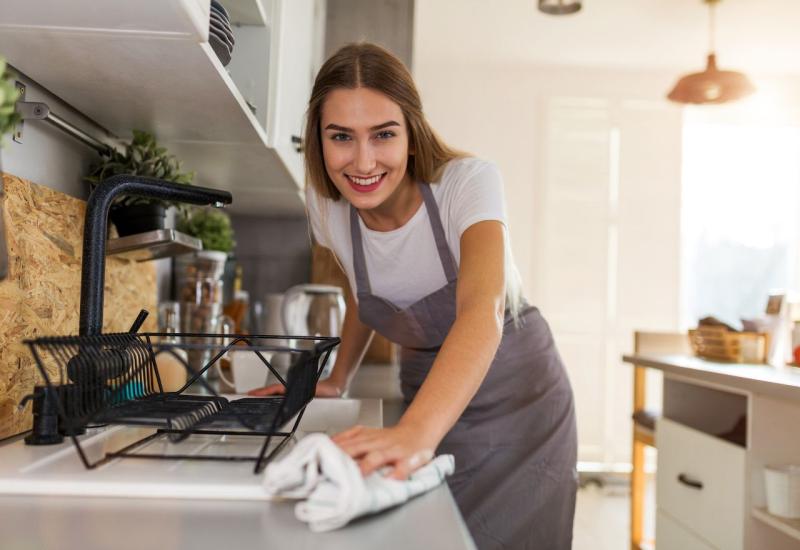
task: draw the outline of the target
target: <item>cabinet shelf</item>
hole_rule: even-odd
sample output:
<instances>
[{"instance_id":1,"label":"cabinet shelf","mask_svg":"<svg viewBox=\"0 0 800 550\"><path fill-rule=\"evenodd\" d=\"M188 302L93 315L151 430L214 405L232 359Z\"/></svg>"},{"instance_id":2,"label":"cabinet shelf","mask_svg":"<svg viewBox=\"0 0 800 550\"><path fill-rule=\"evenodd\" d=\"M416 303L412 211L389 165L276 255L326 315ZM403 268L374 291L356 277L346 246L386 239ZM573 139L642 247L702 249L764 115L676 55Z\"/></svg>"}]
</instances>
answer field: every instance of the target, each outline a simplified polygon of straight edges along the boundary
<instances>
[{"instance_id":1,"label":"cabinet shelf","mask_svg":"<svg viewBox=\"0 0 800 550\"><path fill-rule=\"evenodd\" d=\"M208 43L208 0L146 0L136 3L136 11L122 0L109 0L108 9L98 11L88 0L76 0L68 12L91 12L91 25L80 25L76 17L62 12L63 23L55 16L44 25L41 19L42 5L34 11L26 0L13 0L8 12L16 14L13 21L0 23L0 50L13 66L121 138L128 138L132 129L152 131L161 143L182 160L184 169L197 172L196 184L231 191L234 197L230 211L251 214L298 214L304 212L299 178L289 170L279 151L272 145L279 140L267 135L268 121L256 119L231 77L219 61ZM228 0L222 4L246 13L259 13L261 24L266 22L264 6L260 0ZM120 24L118 11L128 13L132 19Z\"/></svg>"},{"instance_id":2,"label":"cabinet shelf","mask_svg":"<svg viewBox=\"0 0 800 550\"><path fill-rule=\"evenodd\" d=\"M249 25L266 26L268 22L265 8L260 0L222 0L221 3L227 11L232 24L237 25Z\"/></svg>"},{"instance_id":3,"label":"cabinet shelf","mask_svg":"<svg viewBox=\"0 0 800 550\"><path fill-rule=\"evenodd\" d=\"M783 518L770 514L765 508L759 507L751 508L753 517L770 526L777 529L796 540L800 541L800 519L789 519Z\"/></svg>"}]
</instances>

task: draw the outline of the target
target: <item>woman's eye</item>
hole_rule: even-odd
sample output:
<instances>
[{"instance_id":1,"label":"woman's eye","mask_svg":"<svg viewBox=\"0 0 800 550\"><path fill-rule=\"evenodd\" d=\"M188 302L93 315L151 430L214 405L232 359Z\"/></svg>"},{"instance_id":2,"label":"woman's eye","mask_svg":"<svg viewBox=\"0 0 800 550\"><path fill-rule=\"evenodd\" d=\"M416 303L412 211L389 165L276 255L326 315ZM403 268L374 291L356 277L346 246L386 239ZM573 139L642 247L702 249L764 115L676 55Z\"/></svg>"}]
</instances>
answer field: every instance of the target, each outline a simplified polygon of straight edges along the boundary
<instances>
[{"instance_id":1,"label":"woman's eye","mask_svg":"<svg viewBox=\"0 0 800 550\"><path fill-rule=\"evenodd\" d=\"M350 139L350 135L343 133L336 133L331 136L331 139L335 141L346 141Z\"/></svg>"},{"instance_id":2,"label":"woman's eye","mask_svg":"<svg viewBox=\"0 0 800 550\"><path fill-rule=\"evenodd\" d=\"M387 130L386 131L382 131L375 135L380 139L387 139L391 138L395 136L395 132Z\"/></svg>"}]
</instances>

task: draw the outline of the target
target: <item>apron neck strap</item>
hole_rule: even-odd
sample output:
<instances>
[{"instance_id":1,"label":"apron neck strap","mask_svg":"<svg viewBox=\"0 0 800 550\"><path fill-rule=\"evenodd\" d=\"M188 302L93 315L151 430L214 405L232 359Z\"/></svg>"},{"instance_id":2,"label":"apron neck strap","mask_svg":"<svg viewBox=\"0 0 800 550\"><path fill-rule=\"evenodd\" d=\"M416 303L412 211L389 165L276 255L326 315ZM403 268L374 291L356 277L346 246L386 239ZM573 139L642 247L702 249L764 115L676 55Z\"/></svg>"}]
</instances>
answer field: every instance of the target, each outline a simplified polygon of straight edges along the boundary
<instances>
[{"instance_id":1,"label":"apron neck strap","mask_svg":"<svg viewBox=\"0 0 800 550\"><path fill-rule=\"evenodd\" d=\"M361 232L357 210L350 204L350 228L353 256L353 263L356 286L356 292L357 296L367 295L371 294L371 288L367 272Z\"/></svg>"},{"instance_id":2,"label":"apron neck strap","mask_svg":"<svg viewBox=\"0 0 800 550\"><path fill-rule=\"evenodd\" d=\"M442 224L438 206L434 198L430 185L419 182L418 184L422 193L434 235L440 260L448 283L451 283L457 280L457 271L455 259L453 257L447 242L444 228Z\"/></svg>"}]
</instances>

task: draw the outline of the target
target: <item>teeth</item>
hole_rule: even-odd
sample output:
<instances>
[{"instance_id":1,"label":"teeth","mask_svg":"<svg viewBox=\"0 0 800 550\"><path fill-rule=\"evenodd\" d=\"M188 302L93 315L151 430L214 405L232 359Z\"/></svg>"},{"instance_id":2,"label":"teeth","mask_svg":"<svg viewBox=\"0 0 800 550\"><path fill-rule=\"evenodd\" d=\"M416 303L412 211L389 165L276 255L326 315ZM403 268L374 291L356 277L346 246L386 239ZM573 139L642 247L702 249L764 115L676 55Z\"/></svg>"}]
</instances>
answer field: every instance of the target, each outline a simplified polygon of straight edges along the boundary
<instances>
[{"instance_id":1,"label":"teeth","mask_svg":"<svg viewBox=\"0 0 800 550\"><path fill-rule=\"evenodd\" d=\"M376 183L381 177L381 175L377 175L369 178L360 178L352 176L348 176L351 180L358 185L367 186Z\"/></svg>"}]
</instances>

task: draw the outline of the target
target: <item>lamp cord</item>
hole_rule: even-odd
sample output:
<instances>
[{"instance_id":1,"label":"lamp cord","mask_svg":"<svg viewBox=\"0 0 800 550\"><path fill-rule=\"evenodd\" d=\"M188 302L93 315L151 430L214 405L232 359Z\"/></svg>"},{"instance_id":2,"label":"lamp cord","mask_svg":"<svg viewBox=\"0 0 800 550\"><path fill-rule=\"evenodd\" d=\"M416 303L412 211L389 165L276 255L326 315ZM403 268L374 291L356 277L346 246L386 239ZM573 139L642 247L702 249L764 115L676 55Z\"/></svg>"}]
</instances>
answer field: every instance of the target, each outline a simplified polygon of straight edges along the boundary
<instances>
[{"instance_id":1,"label":"lamp cord","mask_svg":"<svg viewBox=\"0 0 800 550\"><path fill-rule=\"evenodd\" d=\"M715 8L717 4L717 1L712 0L708 2L710 12L709 23L709 42L710 54L715 54Z\"/></svg>"}]
</instances>

